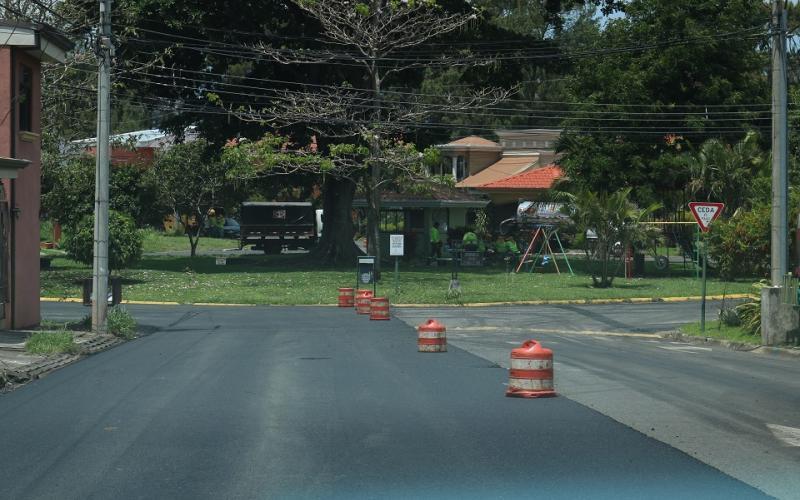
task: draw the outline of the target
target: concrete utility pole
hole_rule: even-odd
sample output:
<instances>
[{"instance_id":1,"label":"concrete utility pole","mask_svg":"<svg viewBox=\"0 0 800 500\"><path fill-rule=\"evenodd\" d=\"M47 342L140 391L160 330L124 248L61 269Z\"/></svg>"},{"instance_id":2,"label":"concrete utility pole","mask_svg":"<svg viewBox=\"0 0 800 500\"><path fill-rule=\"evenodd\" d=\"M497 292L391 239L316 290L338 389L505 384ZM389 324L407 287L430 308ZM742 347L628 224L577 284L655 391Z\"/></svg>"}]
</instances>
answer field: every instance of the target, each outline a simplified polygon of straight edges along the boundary
<instances>
[{"instance_id":1,"label":"concrete utility pole","mask_svg":"<svg viewBox=\"0 0 800 500\"><path fill-rule=\"evenodd\" d=\"M96 157L96 180L94 234L92 330L98 334L107 332L107 303L109 268L108 264L109 230L108 226L109 214L110 113L110 79L112 54L111 27L111 0L99 0L100 22L98 45L98 107Z\"/></svg>"},{"instance_id":2,"label":"concrete utility pole","mask_svg":"<svg viewBox=\"0 0 800 500\"><path fill-rule=\"evenodd\" d=\"M786 50L787 14L782 0L773 0L772 17L772 140L772 204L771 227L771 280L773 286L781 286L788 269L787 260L788 211L787 200L788 196L787 167L788 146Z\"/></svg>"}]
</instances>

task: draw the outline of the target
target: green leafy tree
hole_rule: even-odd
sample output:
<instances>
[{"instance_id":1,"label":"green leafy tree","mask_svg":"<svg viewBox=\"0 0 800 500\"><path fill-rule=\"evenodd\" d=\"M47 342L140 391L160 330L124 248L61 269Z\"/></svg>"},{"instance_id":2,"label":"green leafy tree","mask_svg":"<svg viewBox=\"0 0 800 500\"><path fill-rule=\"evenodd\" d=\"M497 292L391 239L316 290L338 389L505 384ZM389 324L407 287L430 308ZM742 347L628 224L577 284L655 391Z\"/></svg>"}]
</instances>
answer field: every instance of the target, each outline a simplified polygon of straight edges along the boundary
<instances>
[{"instance_id":1,"label":"green leafy tree","mask_svg":"<svg viewBox=\"0 0 800 500\"><path fill-rule=\"evenodd\" d=\"M765 277L769 274L770 256L770 218L771 210L768 205L760 205L750 210L742 211L727 219L714 221L713 228L708 235L709 253L710 259L714 261L721 278L728 279L747 277Z\"/></svg>"},{"instance_id":2,"label":"green leafy tree","mask_svg":"<svg viewBox=\"0 0 800 500\"><path fill-rule=\"evenodd\" d=\"M226 184L226 168L224 163L220 162L216 148L203 139L175 145L160 153L147 173L158 186L161 202L170 207L177 218L185 216L188 222L186 232L189 241L191 257L195 256L201 233L207 217L208 210L214 206L215 194Z\"/></svg>"},{"instance_id":3,"label":"green leafy tree","mask_svg":"<svg viewBox=\"0 0 800 500\"><path fill-rule=\"evenodd\" d=\"M691 179L688 186L693 199L699 201L713 201L725 203L726 211L732 215L739 207L746 207L752 203L757 192L758 180L769 177L768 166L765 156L760 147L758 133L751 132L733 146L728 145L717 139L711 139L704 142L696 153L690 155L689 164Z\"/></svg>"},{"instance_id":4,"label":"green leafy tree","mask_svg":"<svg viewBox=\"0 0 800 500\"><path fill-rule=\"evenodd\" d=\"M43 211L49 217L58 221L67 228L73 227L85 217L94 213L95 184L95 158L87 155L71 157L56 163L47 163L43 165L43 180L47 189L43 189L42 200ZM157 188L145 174L146 167L139 165L113 165L110 171L109 191L110 195L110 209L130 215L138 226L158 221L163 213L163 207L157 203Z\"/></svg>"},{"instance_id":5,"label":"green leafy tree","mask_svg":"<svg viewBox=\"0 0 800 500\"><path fill-rule=\"evenodd\" d=\"M118 270L127 268L139 261L142 255L143 237L130 216L110 209L109 214L109 265L112 270ZM65 246L68 255L76 261L89 265L93 263L94 247L94 217L90 215L82 218L70 231L66 233Z\"/></svg>"},{"instance_id":6,"label":"green leafy tree","mask_svg":"<svg viewBox=\"0 0 800 500\"><path fill-rule=\"evenodd\" d=\"M229 179L241 181L263 178L274 178L291 173L325 174L326 182L342 183L351 187L344 198L325 197L323 217L323 223L327 229L329 221L336 230L324 230L322 239L313 251L316 256L326 262L350 264L357 253L353 240L354 228L351 215L353 194L358 180L375 160L372 152L368 146L349 143L329 144L323 152L310 148L287 148L288 138L268 134L258 141L248 141L226 147L221 155ZM420 152L413 144L398 141L384 141L381 145L381 161L395 173L393 178L386 177L380 186L395 189L412 186L418 189L431 181L426 174L427 168L439 161L438 151L432 148Z\"/></svg>"},{"instance_id":7,"label":"green leafy tree","mask_svg":"<svg viewBox=\"0 0 800 500\"><path fill-rule=\"evenodd\" d=\"M635 187L634 197L640 204L669 198L670 193L681 192L689 179L688 165L665 171L658 163L660 157L673 151L676 142L700 143L711 137L732 143L748 130L765 124L764 109L768 109L767 65L768 53L762 49L767 39L768 10L765 3L733 0L633 0L624 4L624 17L609 20L594 30L584 30L580 46L589 56L576 58L567 84L571 115L564 123L566 129L561 147L566 154L561 163L572 180L588 188L611 191L624 187ZM601 65L591 54L602 55Z\"/></svg>"},{"instance_id":8,"label":"green leafy tree","mask_svg":"<svg viewBox=\"0 0 800 500\"><path fill-rule=\"evenodd\" d=\"M617 258L613 248L619 241L625 249L629 245L639 245L647 239L646 228L640 223L660 206L655 204L641 210L630 200L631 188L624 188L611 193L582 190L572 194L566 193L562 195L569 201L565 209L573 222L575 231L583 242L587 259L591 265L592 281L594 286L604 288L612 286L614 278L612 267L613 261ZM594 235L591 238L587 237L587 232Z\"/></svg>"}]
</instances>

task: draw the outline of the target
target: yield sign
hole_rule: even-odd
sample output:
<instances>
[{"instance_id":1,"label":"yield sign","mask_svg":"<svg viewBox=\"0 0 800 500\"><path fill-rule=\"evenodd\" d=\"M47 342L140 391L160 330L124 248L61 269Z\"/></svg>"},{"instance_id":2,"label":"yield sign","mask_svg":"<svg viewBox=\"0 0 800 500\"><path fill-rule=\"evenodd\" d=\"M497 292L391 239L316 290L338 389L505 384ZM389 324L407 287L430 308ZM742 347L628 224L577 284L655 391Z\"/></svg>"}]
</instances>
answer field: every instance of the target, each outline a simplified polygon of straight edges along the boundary
<instances>
[{"instance_id":1,"label":"yield sign","mask_svg":"<svg viewBox=\"0 0 800 500\"><path fill-rule=\"evenodd\" d=\"M703 232L708 232L710 224L716 219L717 219L724 209L724 203L700 202L690 202L688 205L695 219Z\"/></svg>"}]
</instances>

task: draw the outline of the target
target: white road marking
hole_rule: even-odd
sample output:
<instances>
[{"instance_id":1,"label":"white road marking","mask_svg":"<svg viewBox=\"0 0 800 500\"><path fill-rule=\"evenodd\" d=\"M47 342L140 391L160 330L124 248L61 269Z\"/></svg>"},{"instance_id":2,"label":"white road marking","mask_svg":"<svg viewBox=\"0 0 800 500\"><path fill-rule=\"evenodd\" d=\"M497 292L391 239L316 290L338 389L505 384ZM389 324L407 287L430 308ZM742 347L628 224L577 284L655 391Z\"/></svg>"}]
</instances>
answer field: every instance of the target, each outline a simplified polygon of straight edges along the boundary
<instances>
[{"instance_id":1,"label":"white road marking","mask_svg":"<svg viewBox=\"0 0 800 500\"><path fill-rule=\"evenodd\" d=\"M604 336L619 337L650 338L654 338L659 336L655 334L645 333L619 332L591 330L571 330L544 328L524 328L508 326L498 327L500 326L459 326L448 329L451 331L455 330L460 331L475 331L482 332L499 331L511 333L520 333L568 335Z\"/></svg>"},{"instance_id":2,"label":"white road marking","mask_svg":"<svg viewBox=\"0 0 800 500\"><path fill-rule=\"evenodd\" d=\"M658 348L666 350L684 352L693 354L697 354L696 350L697 351L712 351L712 348L705 347L688 346L657 346Z\"/></svg>"},{"instance_id":3,"label":"white road marking","mask_svg":"<svg viewBox=\"0 0 800 500\"><path fill-rule=\"evenodd\" d=\"M689 354L697 354L697 352L693 351L689 351L681 349L682 348L673 347L657 346L658 348L666 350L683 352Z\"/></svg>"},{"instance_id":4,"label":"white road marking","mask_svg":"<svg viewBox=\"0 0 800 500\"><path fill-rule=\"evenodd\" d=\"M800 428L791 427L774 424L766 424L767 428L771 431L775 438L783 442L785 445L795 447L800 447Z\"/></svg>"}]
</instances>

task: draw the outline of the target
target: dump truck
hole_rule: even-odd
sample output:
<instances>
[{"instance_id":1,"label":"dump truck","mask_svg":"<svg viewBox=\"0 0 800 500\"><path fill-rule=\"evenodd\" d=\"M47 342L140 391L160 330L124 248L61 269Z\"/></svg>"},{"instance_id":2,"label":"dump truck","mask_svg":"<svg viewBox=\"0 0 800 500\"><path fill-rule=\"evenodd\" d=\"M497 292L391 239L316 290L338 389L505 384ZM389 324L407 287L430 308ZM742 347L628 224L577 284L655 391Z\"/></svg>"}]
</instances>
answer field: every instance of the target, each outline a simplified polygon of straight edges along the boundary
<instances>
[{"instance_id":1,"label":"dump truck","mask_svg":"<svg viewBox=\"0 0 800 500\"><path fill-rule=\"evenodd\" d=\"M303 249L308 250L316 244L319 234L317 223L316 211L310 202L262 202L248 201L242 203L240 211L240 234L239 249L250 246L257 250L263 250L265 254L279 254L285 248L289 250Z\"/></svg>"}]
</instances>

